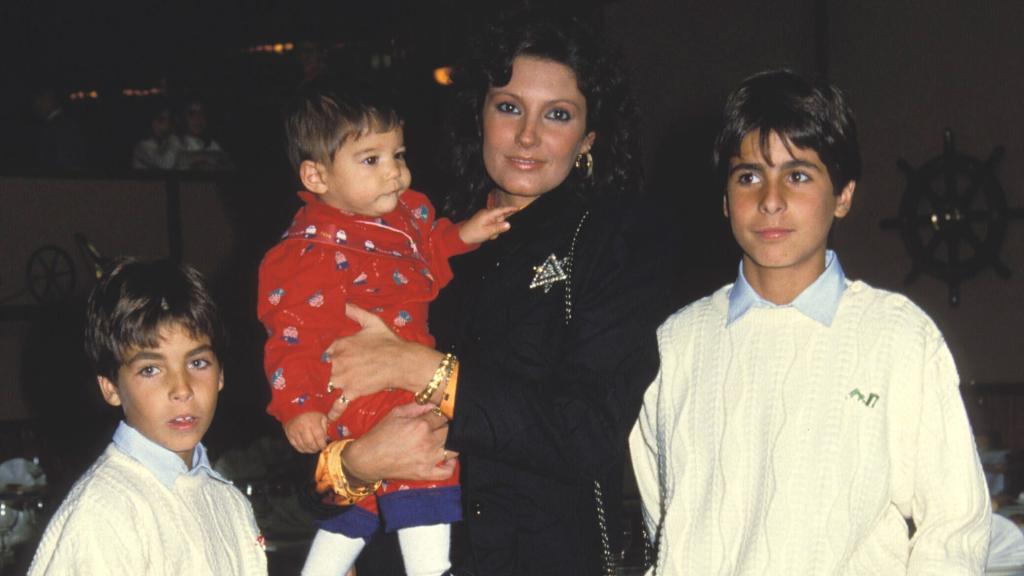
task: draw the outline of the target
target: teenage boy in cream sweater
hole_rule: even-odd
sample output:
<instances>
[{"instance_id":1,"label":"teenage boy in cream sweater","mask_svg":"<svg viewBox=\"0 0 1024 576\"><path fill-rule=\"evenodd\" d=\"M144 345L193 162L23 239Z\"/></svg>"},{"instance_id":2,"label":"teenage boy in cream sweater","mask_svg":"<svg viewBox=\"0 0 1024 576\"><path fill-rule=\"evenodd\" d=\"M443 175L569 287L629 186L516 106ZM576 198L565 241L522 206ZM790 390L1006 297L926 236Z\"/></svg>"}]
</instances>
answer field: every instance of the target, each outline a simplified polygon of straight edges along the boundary
<instances>
[{"instance_id":1,"label":"teenage boy in cream sweater","mask_svg":"<svg viewBox=\"0 0 1024 576\"><path fill-rule=\"evenodd\" d=\"M662 364L631 436L631 450L649 529L657 536L657 575L824 575L983 574L991 515L987 491L958 389L959 378L945 342L933 322L906 297L845 278L838 256L825 248L833 221L848 214L861 168L854 119L842 93L833 86L809 83L788 71L772 71L750 77L728 99L714 160L724 190L723 209L743 254L737 281L677 312L658 329Z\"/></svg>"}]
</instances>

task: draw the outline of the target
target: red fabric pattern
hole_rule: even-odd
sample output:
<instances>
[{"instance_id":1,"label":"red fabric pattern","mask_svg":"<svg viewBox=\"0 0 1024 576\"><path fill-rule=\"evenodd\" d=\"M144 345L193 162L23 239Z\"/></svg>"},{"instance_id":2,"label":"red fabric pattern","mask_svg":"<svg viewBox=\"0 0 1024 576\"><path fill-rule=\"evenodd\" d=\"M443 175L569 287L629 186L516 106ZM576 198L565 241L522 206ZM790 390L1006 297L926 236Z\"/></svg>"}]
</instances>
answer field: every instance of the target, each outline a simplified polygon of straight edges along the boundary
<instances>
[{"instance_id":1,"label":"red fabric pattern","mask_svg":"<svg viewBox=\"0 0 1024 576\"><path fill-rule=\"evenodd\" d=\"M327 392L331 368L323 352L337 338L355 333L360 327L345 316L345 302L351 302L378 315L402 338L434 346L426 324L428 304L452 277L447 258L473 249L460 240L457 226L447 219L435 219L434 210L426 196L410 189L404 192L396 210L380 218L351 215L324 204L307 191L298 193L306 204L298 210L285 237L265 255L259 271L258 315L268 332L264 364L273 395L267 411L283 423L300 414L312 411L326 413L338 392ZM383 392L353 401L338 422L330 423L330 438L361 435L394 406L412 401L411 393Z\"/></svg>"}]
</instances>

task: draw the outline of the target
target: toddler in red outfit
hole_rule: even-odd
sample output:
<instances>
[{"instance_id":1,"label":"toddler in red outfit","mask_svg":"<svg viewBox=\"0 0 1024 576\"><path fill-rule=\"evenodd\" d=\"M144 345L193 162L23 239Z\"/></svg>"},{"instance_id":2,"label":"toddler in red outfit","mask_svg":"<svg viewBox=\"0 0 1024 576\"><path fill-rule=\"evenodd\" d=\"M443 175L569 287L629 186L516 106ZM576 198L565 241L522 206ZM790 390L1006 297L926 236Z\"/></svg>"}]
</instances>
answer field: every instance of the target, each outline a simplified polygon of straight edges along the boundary
<instances>
[{"instance_id":1,"label":"toddler in red outfit","mask_svg":"<svg viewBox=\"0 0 1024 576\"><path fill-rule=\"evenodd\" d=\"M400 337L433 347L426 321L428 304L452 277L447 258L471 250L475 245L507 230L509 209L483 209L459 225L438 217L427 197L409 188L411 177L405 159L402 119L389 107L313 87L298 97L290 109L285 124L290 161L306 190L298 192L304 203L281 241L267 253L260 267L258 315L268 332L264 364L273 392L268 412L281 421L289 441L299 452L314 453L325 448L329 440L357 437L368 430L393 407L413 401L410 393L397 389L351 400L337 420L328 420L332 405L344 395L330 384L330 364L324 352L335 339L358 332L359 325L345 316L346 302L378 314ZM426 483L390 479L374 494L320 524L302 574L344 574L354 563L361 549L383 520L386 531L397 531L408 574L440 574L449 568L450 523L462 519L457 474L450 481Z\"/></svg>"}]
</instances>

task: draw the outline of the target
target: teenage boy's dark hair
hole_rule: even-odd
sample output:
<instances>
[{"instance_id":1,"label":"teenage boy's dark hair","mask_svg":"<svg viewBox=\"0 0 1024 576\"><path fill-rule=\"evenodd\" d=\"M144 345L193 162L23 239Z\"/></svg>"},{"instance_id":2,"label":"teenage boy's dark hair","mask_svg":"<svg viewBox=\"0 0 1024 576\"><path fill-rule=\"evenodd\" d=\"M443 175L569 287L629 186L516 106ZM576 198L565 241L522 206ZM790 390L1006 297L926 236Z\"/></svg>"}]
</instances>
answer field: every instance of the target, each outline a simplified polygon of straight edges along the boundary
<instances>
[{"instance_id":1,"label":"teenage boy's dark hair","mask_svg":"<svg viewBox=\"0 0 1024 576\"><path fill-rule=\"evenodd\" d=\"M837 87L827 83L811 83L789 70L772 70L756 74L746 79L727 99L723 115L723 125L716 140L713 161L719 185L724 189L728 176L730 158L738 155L741 142L747 134L759 130L759 143L762 155L769 159L769 134L776 133L787 143L802 149L815 150L828 171L835 194L839 194L851 180L859 180L861 172L861 161L854 115L843 94Z\"/></svg>"},{"instance_id":2,"label":"teenage boy's dark hair","mask_svg":"<svg viewBox=\"0 0 1024 576\"><path fill-rule=\"evenodd\" d=\"M331 163L335 153L348 139L360 137L369 133L386 132L402 126L402 121L396 110L386 103L378 96L367 93L342 93L329 89L325 81L312 83L299 92L291 101L285 113L285 134L288 156L292 167L297 173L302 162L308 160L326 165Z\"/></svg>"},{"instance_id":3,"label":"teenage boy's dark hair","mask_svg":"<svg viewBox=\"0 0 1024 576\"><path fill-rule=\"evenodd\" d=\"M89 296L86 311L85 349L96 373L116 383L118 370L122 365L128 350L159 347L159 330L171 324L177 324L186 329L193 338L209 337L214 354L222 358L223 335L216 307L206 289L201 274L189 266L176 264L168 260L142 261L128 258L117 261L112 268L96 285Z\"/></svg>"}]
</instances>

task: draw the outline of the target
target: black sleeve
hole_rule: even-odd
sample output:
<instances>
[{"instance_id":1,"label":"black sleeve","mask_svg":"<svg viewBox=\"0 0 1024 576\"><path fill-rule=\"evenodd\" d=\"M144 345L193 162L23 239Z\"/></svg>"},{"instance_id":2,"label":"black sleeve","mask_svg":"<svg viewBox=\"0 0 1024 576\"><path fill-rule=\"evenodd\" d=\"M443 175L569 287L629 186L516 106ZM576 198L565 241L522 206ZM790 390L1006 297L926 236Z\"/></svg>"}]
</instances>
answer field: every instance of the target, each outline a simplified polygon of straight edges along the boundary
<instances>
[{"instance_id":1,"label":"black sleeve","mask_svg":"<svg viewBox=\"0 0 1024 576\"><path fill-rule=\"evenodd\" d=\"M498 368L492 360L462 357L455 415L449 433L449 447L560 479L603 478L608 469L623 456L628 434L638 415L644 391L656 375L658 364L656 328L661 319L659 302L665 301L664 283L656 272L654 253L621 226L622 213L592 212L580 235L573 264L572 317L561 341L544 344L561 348L560 359L544 378L526 379Z\"/></svg>"}]
</instances>

